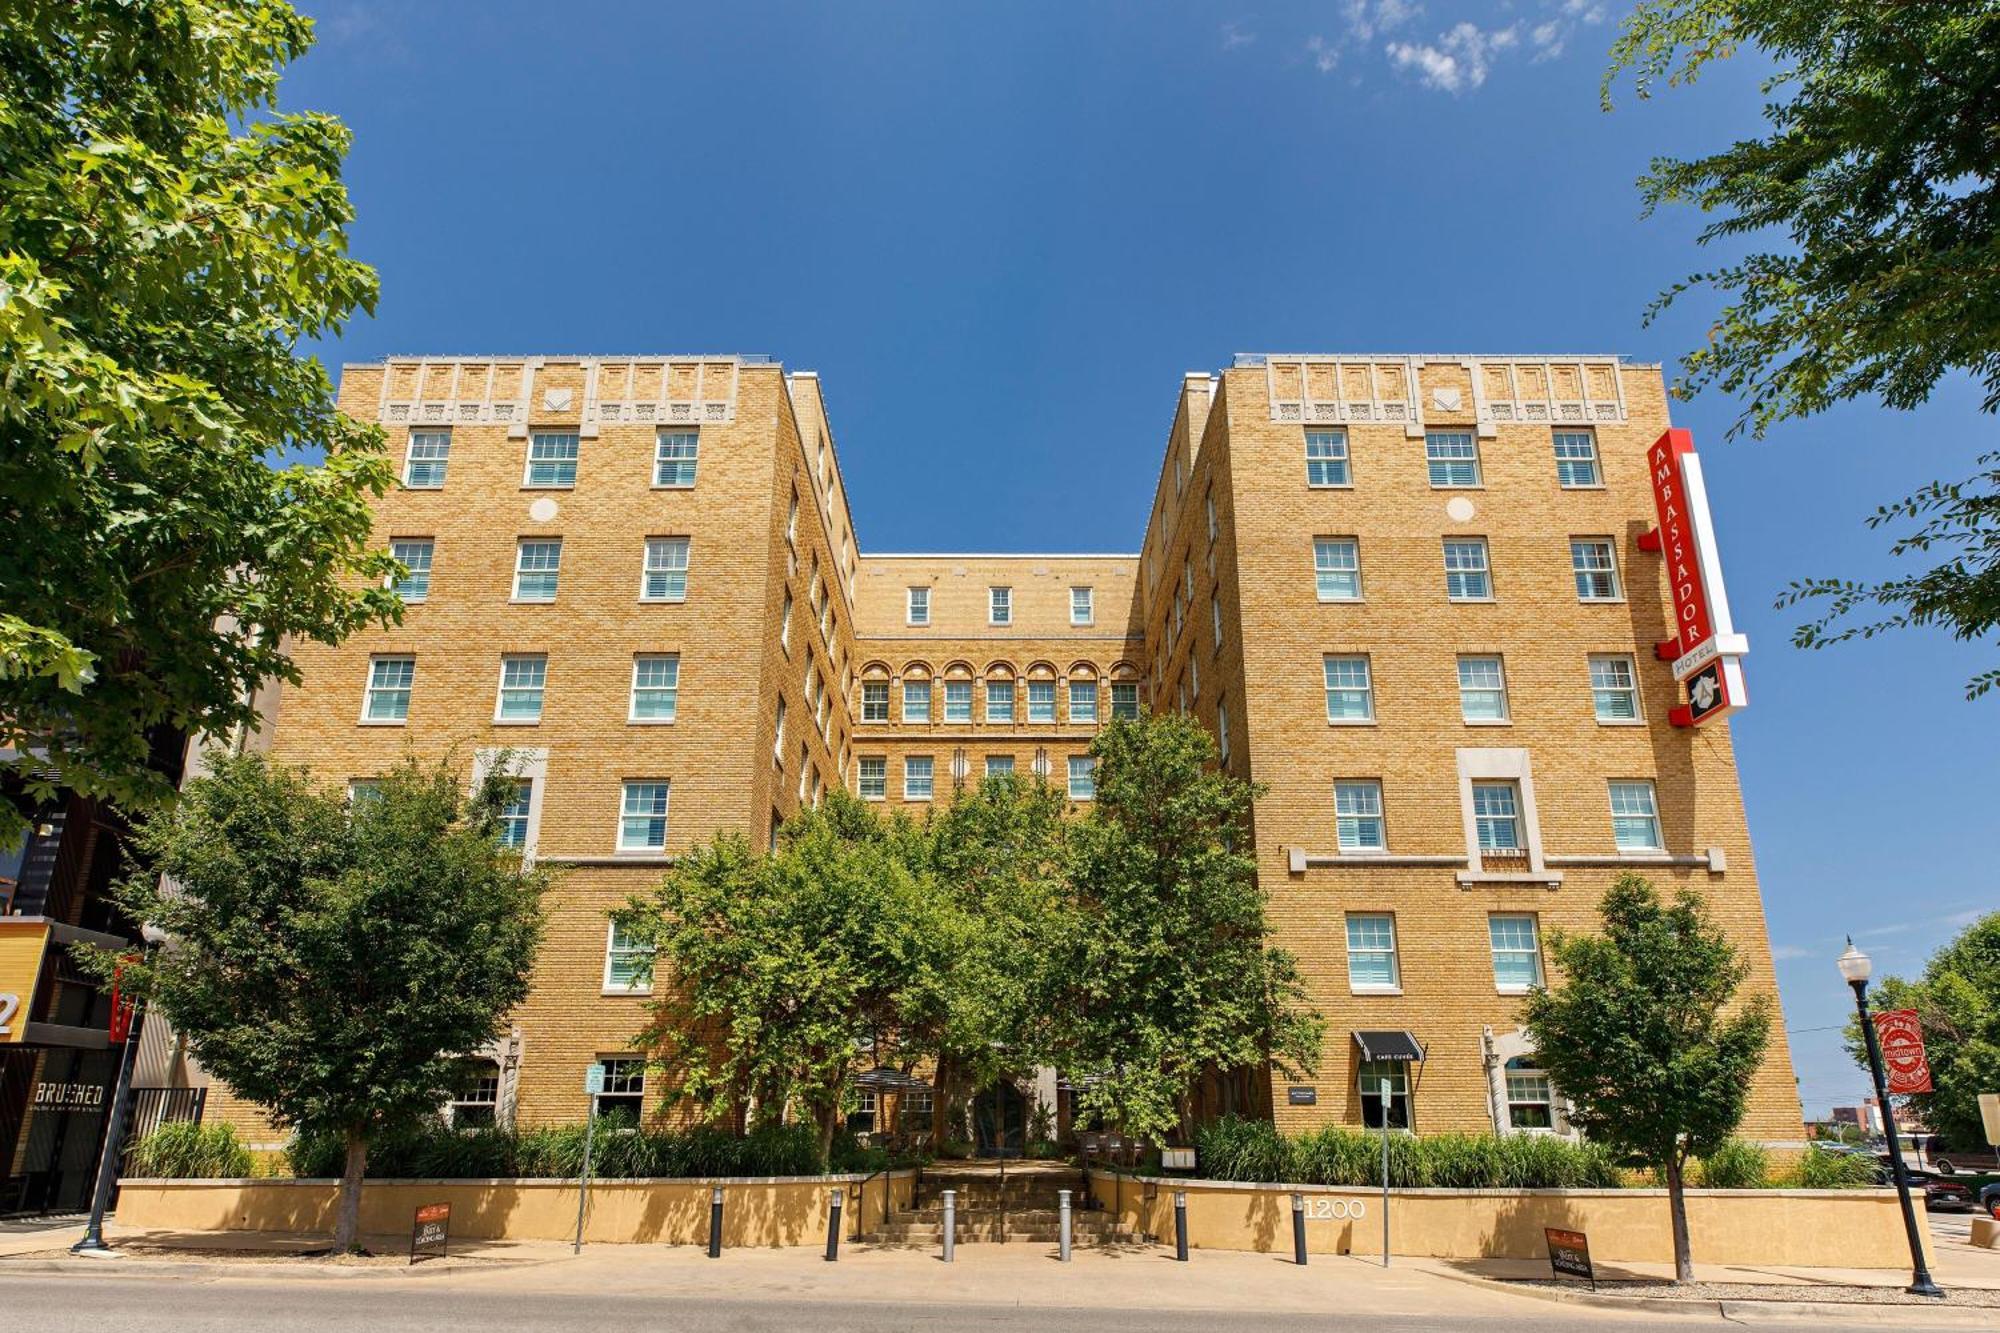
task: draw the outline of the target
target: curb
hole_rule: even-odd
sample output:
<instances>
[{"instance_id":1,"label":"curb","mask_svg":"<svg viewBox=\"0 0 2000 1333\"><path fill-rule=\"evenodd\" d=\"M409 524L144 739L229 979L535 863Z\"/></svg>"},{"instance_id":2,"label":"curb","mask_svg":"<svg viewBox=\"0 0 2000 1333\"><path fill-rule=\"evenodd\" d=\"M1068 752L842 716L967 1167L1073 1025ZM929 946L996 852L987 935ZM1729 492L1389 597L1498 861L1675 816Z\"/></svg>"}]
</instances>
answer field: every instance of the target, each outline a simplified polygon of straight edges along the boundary
<instances>
[{"instance_id":1,"label":"curb","mask_svg":"<svg viewBox=\"0 0 2000 1333\"><path fill-rule=\"evenodd\" d=\"M111 1277L273 1278L335 1281L431 1278L536 1267L563 1262L568 1257L474 1260L453 1264L386 1265L341 1267L324 1264L276 1260L248 1263L219 1260L194 1260L129 1256L123 1262L73 1257L26 1258L0 1257L0 1274L72 1274L85 1271Z\"/></svg>"},{"instance_id":2,"label":"curb","mask_svg":"<svg viewBox=\"0 0 2000 1333\"><path fill-rule=\"evenodd\" d=\"M1796 1300L1688 1299L1610 1296L1595 1292L1531 1286L1438 1269L1424 1269L1432 1275L1450 1281L1546 1302L1609 1310L1639 1311L1684 1317L1711 1314L1732 1322L1747 1323L1810 1320L1820 1323L1881 1326L1885 1319L1912 1328L1958 1327L1991 1328L1996 1312L1992 1307L1963 1307ZM1914 1317L1917 1311L1923 1311L1922 1323Z\"/></svg>"}]
</instances>

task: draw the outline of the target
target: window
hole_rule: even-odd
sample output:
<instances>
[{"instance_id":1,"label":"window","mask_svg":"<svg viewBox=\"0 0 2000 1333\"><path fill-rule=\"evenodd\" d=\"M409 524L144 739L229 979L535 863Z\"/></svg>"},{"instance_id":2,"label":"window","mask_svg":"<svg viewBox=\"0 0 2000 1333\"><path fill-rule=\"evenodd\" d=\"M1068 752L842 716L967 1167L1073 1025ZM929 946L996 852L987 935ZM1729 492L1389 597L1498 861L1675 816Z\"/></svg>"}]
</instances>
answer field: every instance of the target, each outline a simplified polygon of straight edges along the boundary
<instances>
[{"instance_id":1,"label":"window","mask_svg":"<svg viewBox=\"0 0 2000 1333\"><path fill-rule=\"evenodd\" d=\"M1013 755L988 755L985 760L985 777L1013 776L1015 769L1015 760Z\"/></svg>"},{"instance_id":2,"label":"window","mask_svg":"<svg viewBox=\"0 0 2000 1333\"><path fill-rule=\"evenodd\" d=\"M402 722L407 719L415 665L414 657L379 657L371 659L369 676L365 692L363 720L375 722Z\"/></svg>"},{"instance_id":3,"label":"window","mask_svg":"<svg viewBox=\"0 0 2000 1333\"><path fill-rule=\"evenodd\" d=\"M926 587L911 587L907 589L906 620L909 625L917 626L928 625L930 621L930 589Z\"/></svg>"},{"instance_id":4,"label":"window","mask_svg":"<svg viewBox=\"0 0 2000 1333\"><path fill-rule=\"evenodd\" d=\"M781 769L783 764L783 747L787 713L787 702L782 695L776 700L774 734L773 757L776 766Z\"/></svg>"},{"instance_id":5,"label":"window","mask_svg":"<svg viewBox=\"0 0 2000 1333\"><path fill-rule=\"evenodd\" d=\"M614 919L609 926L602 986L605 991L632 992L651 991L654 950L634 937L620 922Z\"/></svg>"},{"instance_id":6,"label":"window","mask_svg":"<svg viewBox=\"0 0 2000 1333\"><path fill-rule=\"evenodd\" d=\"M1198 700L1200 689L1198 660L1191 655L1189 659L1189 690L1190 696Z\"/></svg>"},{"instance_id":7,"label":"window","mask_svg":"<svg viewBox=\"0 0 2000 1333\"><path fill-rule=\"evenodd\" d=\"M863 681L862 686L862 710L861 722L866 723L886 723L889 719L889 705L890 683L886 681Z\"/></svg>"},{"instance_id":8,"label":"window","mask_svg":"<svg viewBox=\"0 0 2000 1333\"><path fill-rule=\"evenodd\" d=\"M903 681L902 719L904 723L926 723L930 722L931 696L931 681L927 680L907 680Z\"/></svg>"},{"instance_id":9,"label":"window","mask_svg":"<svg viewBox=\"0 0 2000 1333\"><path fill-rule=\"evenodd\" d=\"M1207 536L1211 545L1216 542L1219 532L1216 508L1214 502L1212 491L1205 493L1204 502Z\"/></svg>"},{"instance_id":10,"label":"window","mask_svg":"<svg viewBox=\"0 0 2000 1333\"><path fill-rule=\"evenodd\" d=\"M698 431L663 431L657 435L654 485L658 487L689 488L695 484L698 453Z\"/></svg>"},{"instance_id":11,"label":"window","mask_svg":"<svg viewBox=\"0 0 2000 1333\"><path fill-rule=\"evenodd\" d=\"M1095 795L1094 770L1095 759L1087 755L1073 755L1067 759L1067 791L1071 800L1092 800Z\"/></svg>"},{"instance_id":12,"label":"window","mask_svg":"<svg viewBox=\"0 0 2000 1333\"><path fill-rule=\"evenodd\" d=\"M858 783L859 795L866 800L881 800L886 798L886 756L862 756L858 762Z\"/></svg>"},{"instance_id":13,"label":"window","mask_svg":"<svg viewBox=\"0 0 2000 1333\"><path fill-rule=\"evenodd\" d=\"M536 655L503 656L500 688L495 720L499 722L538 723L541 719L546 678L546 656Z\"/></svg>"},{"instance_id":14,"label":"window","mask_svg":"<svg viewBox=\"0 0 2000 1333\"><path fill-rule=\"evenodd\" d=\"M686 598L690 551L690 539L682 537L647 538L642 583L641 601L680 602Z\"/></svg>"},{"instance_id":15,"label":"window","mask_svg":"<svg viewBox=\"0 0 2000 1333\"><path fill-rule=\"evenodd\" d=\"M1499 782L1473 782L1472 791L1478 848L1482 851L1516 851L1521 849L1518 790L1513 781Z\"/></svg>"},{"instance_id":16,"label":"window","mask_svg":"<svg viewBox=\"0 0 2000 1333\"><path fill-rule=\"evenodd\" d=\"M409 435L404 480L405 487L416 489L434 489L443 487L446 478L451 442L450 431L414 431Z\"/></svg>"},{"instance_id":17,"label":"window","mask_svg":"<svg viewBox=\"0 0 2000 1333\"><path fill-rule=\"evenodd\" d=\"M1086 586L1077 586L1070 589L1070 618L1072 625L1083 626L1091 625L1094 620L1094 599L1093 588Z\"/></svg>"},{"instance_id":18,"label":"window","mask_svg":"<svg viewBox=\"0 0 2000 1333\"><path fill-rule=\"evenodd\" d=\"M434 543L431 539L407 539L391 541L391 556L409 571L404 577L392 580L391 587L405 602L421 602L427 597L433 561Z\"/></svg>"},{"instance_id":19,"label":"window","mask_svg":"<svg viewBox=\"0 0 2000 1333\"><path fill-rule=\"evenodd\" d=\"M1219 594L1211 596L1211 612L1213 647L1215 651L1219 652L1223 645L1223 619L1219 601Z\"/></svg>"},{"instance_id":20,"label":"window","mask_svg":"<svg viewBox=\"0 0 2000 1333\"><path fill-rule=\"evenodd\" d=\"M592 1110L595 1117L615 1115L637 1122L643 1110L645 1075L645 1061L640 1058L619 1058L603 1059L604 1074L603 1091L595 1097Z\"/></svg>"},{"instance_id":21,"label":"window","mask_svg":"<svg viewBox=\"0 0 2000 1333\"><path fill-rule=\"evenodd\" d=\"M1004 586L989 587L989 623L993 625L1007 625L1011 623L1011 588Z\"/></svg>"},{"instance_id":22,"label":"window","mask_svg":"<svg viewBox=\"0 0 2000 1333\"><path fill-rule=\"evenodd\" d=\"M1559 484L1565 488L1587 488L1601 485L1594 434L1591 430L1558 429L1553 432L1553 445Z\"/></svg>"},{"instance_id":23,"label":"window","mask_svg":"<svg viewBox=\"0 0 2000 1333\"><path fill-rule=\"evenodd\" d=\"M933 794L933 760L931 756L907 756L904 761L904 798L911 801L931 799Z\"/></svg>"},{"instance_id":24,"label":"window","mask_svg":"<svg viewBox=\"0 0 2000 1333\"><path fill-rule=\"evenodd\" d=\"M1111 686L1111 715L1113 719L1137 719L1140 711L1139 700L1139 685L1135 682L1113 682Z\"/></svg>"},{"instance_id":25,"label":"window","mask_svg":"<svg viewBox=\"0 0 2000 1333\"><path fill-rule=\"evenodd\" d=\"M1315 538L1314 543L1314 560L1318 599L1323 602L1360 600L1361 594L1357 541L1349 538Z\"/></svg>"},{"instance_id":26,"label":"window","mask_svg":"<svg viewBox=\"0 0 2000 1333\"><path fill-rule=\"evenodd\" d=\"M794 597L789 588L785 592L781 609L781 630L780 637L781 647L789 654Z\"/></svg>"},{"instance_id":27,"label":"window","mask_svg":"<svg viewBox=\"0 0 2000 1333\"><path fill-rule=\"evenodd\" d=\"M1462 656L1457 659L1458 682L1463 720L1470 722L1504 722L1509 720L1502 659L1496 656Z\"/></svg>"},{"instance_id":28,"label":"window","mask_svg":"<svg viewBox=\"0 0 2000 1333\"><path fill-rule=\"evenodd\" d=\"M1029 723L1054 723L1056 719L1056 685L1053 680L1045 681L1030 681L1027 685L1027 710Z\"/></svg>"},{"instance_id":29,"label":"window","mask_svg":"<svg viewBox=\"0 0 2000 1333\"><path fill-rule=\"evenodd\" d=\"M1394 991L1400 987L1400 974L1397 956L1393 916L1386 914L1351 914L1346 917L1346 928L1350 985L1354 991Z\"/></svg>"},{"instance_id":30,"label":"window","mask_svg":"<svg viewBox=\"0 0 2000 1333\"><path fill-rule=\"evenodd\" d=\"M528 451L524 486L532 488L556 488L573 487L576 480L580 436L573 432L537 432L531 434Z\"/></svg>"},{"instance_id":31,"label":"window","mask_svg":"<svg viewBox=\"0 0 2000 1333\"><path fill-rule=\"evenodd\" d=\"M971 681L945 681L944 686L943 701L943 718L946 723L970 723L972 719L973 690Z\"/></svg>"},{"instance_id":32,"label":"window","mask_svg":"<svg viewBox=\"0 0 2000 1333\"><path fill-rule=\"evenodd\" d=\"M1467 431L1426 431L1425 444L1430 486L1440 488L1476 487L1481 484L1477 447L1474 435Z\"/></svg>"},{"instance_id":33,"label":"window","mask_svg":"<svg viewBox=\"0 0 2000 1333\"><path fill-rule=\"evenodd\" d=\"M1551 1082L1546 1072L1531 1065L1526 1057L1516 1057L1507 1061L1503 1070L1510 1128L1519 1129L1553 1129L1553 1103Z\"/></svg>"},{"instance_id":34,"label":"window","mask_svg":"<svg viewBox=\"0 0 2000 1333\"><path fill-rule=\"evenodd\" d=\"M1013 722L1014 686L1012 681L991 680L986 683L985 719L990 723L1009 723Z\"/></svg>"},{"instance_id":35,"label":"window","mask_svg":"<svg viewBox=\"0 0 2000 1333\"><path fill-rule=\"evenodd\" d=\"M623 784L623 798L617 850L660 852L665 847L670 784L664 781L628 781Z\"/></svg>"},{"instance_id":36,"label":"window","mask_svg":"<svg viewBox=\"0 0 2000 1333\"><path fill-rule=\"evenodd\" d=\"M913 1090L901 1094L898 1099L898 1117L899 1127L906 1132L916 1132L930 1128L934 1105L934 1094L930 1089Z\"/></svg>"},{"instance_id":37,"label":"window","mask_svg":"<svg viewBox=\"0 0 2000 1333\"><path fill-rule=\"evenodd\" d=\"M1620 596L1614 549L1611 541L1602 539L1573 539L1570 544L1576 589L1579 599L1585 601L1618 600Z\"/></svg>"},{"instance_id":38,"label":"window","mask_svg":"<svg viewBox=\"0 0 2000 1333\"><path fill-rule=\"evenodd\" d=\"M1305 434L1305 448L1308 482L1310 487L1344 487L1350 485L1350 475L1346 432L1335 430L1307 430Z\"/></svg>"},{"instance_id":39,"label":"window","mask_svg":"<svg viewBox=\"0 0 2000 1333\"><path fill-rule=\"evenodd\" d=\"M785 532L787 543L796 546L797 525L800 504L798 491L794 484L790 497Z\"/></svg>"},{"instance_id":40,"label":"window","mask_svg":"<svg viewBox=\"0 0 2000 1333\"><path fill-rule=\"evenodd\" d=\"M1095 724L1098 720L1099 686L1095 681L1080 681L1072 680L1069 684L1069 697L1068 714L1070 722L1077 723Z\"/></svg>"},{"instance_id":41,"label":"window","mask_svg":"<svg viewBox=\"0 0 2000 1333\"><path fill-rule=\"evenodd\" d=\"M562 543L560 538L551 540L520 540L517 546L517 564L513 595L517 602L550 602L556 597L561 561Z\"/></svg>"},{"instance_id":42,"label":"window","mask_svg":"<svg viewBox=\"0 0 2000 1333\"><path fill-rule=\"evenodd\" d=\"M1226 770L1230 759L1230 738L1226 700L1219 700L1217 707L1217 730L1219 766Z\"/></svg>"},{"instance_id":43,"label":"window","mask_svg":"<svg viewBox=\"0 0 2000 1333\"><path fill-rule=\"evenodd\" d=\"M1335 783L1337 846L1341 852L1377 852L1385 850L1385 832L1380 782L1369 780L1348 780Z\"/></svg>"},{"instance_id":44,"label":"window","mask_svg":"<svg viewBox=\"0 0 2000 1333\"><path fill-rule=\"evenodd\" d=\"M677 713L678 675L678 655L662 654L658 655L640 655L635 657L629 720L636 722L673 722Z\"/></svg>"},{"instance_id":45,"label":"window","mask_svg":"<svg viewBox=\"0 0 2000 1333\"><path fill-rule=\"evenodd\" d=\"M1541 971L1535 916L1523 914L1496 914L1489 917L1489 931L1496 986L1502 993L1521 993L1541 984Z\"/></svg>"},{"instance_id":46,"label":"window","mask_svg":"<svg viewBox=\"0 0 2000 1333\"><path fill-rule=\"evenodd\" d=\"M1488 546L1485 538L1445 539L1443 547L1448 599L1455 601L1484 601L1492 599Z\"/></svg>"},{"instance_id":47,"label":"window","mask_svg":"<svg viewBox=\"0 0 2000 1333\"><path fill-rule=\"evenodd\" d=\"M530 814L532 807L532 779L514 779L512 789L501 808L498 819L498 840L503 846L515 849L524 849L527 844Z\"/></svg>"},{"instance_id":48,"label":"window","mask_svg":"<svg viewBox=\"0 0 2000 1333\"><path fill-rule=\"evenodd\" d=\"M499 1083L499 1067L491 1060L467 1061L466 1084L449 1103L449 1122L454 1129L492 1128L496 1123Z\"/></svg>"},{"instance_id":49,"label":"window","mask_svg":"<svg viewBox=\"0 0 2000 1333\"><path fill-rule=\"evenodd\" d=\"M1341 656L1329 655L1323 658L1323 665L1327 716L1329 722L1370 722L1374 717L1370 662L1366 656Z\"/></svg>"},{"instance_id":50,"label":"window","mask_svg":"<svg viewBox=\"0 0 2000 1333\"><path fill-rule=\"evenodd\" d=\"M1663 849L1658 818L1654 783L1649 780L1610 781L1609 787L1615 842L1619 850L1653 852Z\"/></svg>"},{"instance_id":51,"label":"window","mask_svg":"<svg viewBox=\"0 0 2000 1333\"><path fill-rule=\"evenodd\" d=\"M1409 1061L1363 1061L1359 1067L1358 1082L1364 1127L1378 1130L1386 1126L1392 1129L1409 1129L1412 1123L1408 1073Z\"/></svg>"},{"instance_id":52,"label":"window","mask_svg":"<svg viewBox=\"0 0 2000 1333\"><path fill-rule=\"evenodd\" d=\"M382 795L380 779L351 779L348 784L348 803L351 808L366 803L380 800Z\"/></svg>"},{"instance_id":53,"label":"window","mask_svg":"<svg viewBox=\"0 0 2000 1333\"><path fill-rule=\"evenodd\" d=\"M1595 718L1601 722L1621 722L1638 720L1639 715L1634 662L1630 656L1593 656L1588 660Z\"/></svg>"}]
</instances>

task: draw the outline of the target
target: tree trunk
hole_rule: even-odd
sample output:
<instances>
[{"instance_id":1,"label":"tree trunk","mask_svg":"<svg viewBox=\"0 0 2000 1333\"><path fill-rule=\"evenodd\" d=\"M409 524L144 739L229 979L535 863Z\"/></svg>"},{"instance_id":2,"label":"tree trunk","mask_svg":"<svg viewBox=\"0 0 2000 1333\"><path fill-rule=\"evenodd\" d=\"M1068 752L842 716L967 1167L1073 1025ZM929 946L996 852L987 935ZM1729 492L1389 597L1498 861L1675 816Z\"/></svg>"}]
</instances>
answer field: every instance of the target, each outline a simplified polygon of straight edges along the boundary
<instances>
[{"instance_id":1,"label":"tree trunk","mask_svg":"<svg viewBox=\"0 0 2000 1333\"><path fill-rule=\"evenodd\" d=\"M821 1118L819 1154L822 1165L831 1168L831 1150L839 1114L839 1103L836 1099L823 1110Z\"/></svg>"},{"instance_id":2,"label":"tree trunk","mask_svg":"<svg viewBox=\"0 0 2000 1333\"><path fill-rule=\"evenodd\" d=\"M336 1207L334 1245L336 1253L345 1254L358 1249L360 1203L368 1150L368 1145L364 1130L357 1126L346 1130L345 1164Z\"/></svg>"},{"instance_id":3,"label":"tree trunk","mask_svg":"<svg viewBox=\"0 0 2000 1333\"><path fill-rule=\"evenodd\" d=\"M1666 1165L1666 1178L1669 1195L1676 1278L1676 1282L1689 1282L1693 1280L1690 1243L1686 1214L1683 1173L1684 1162L1677 1152L1670 1156Z\"/></svg>"},{"instance_id":4,"label":"tree trunk","mask_svg":"<svg viewBox=\"0 0 2000 1333\"><path fill-rule=\"evenodd\" d=\"M946 1111L949 1104L949 1079L951 1067L949 1058L941 1054L937 1061L934 1077L931 1141L933 1157L941 1157L945 1134Z\"/></svg>"}]
</instances>

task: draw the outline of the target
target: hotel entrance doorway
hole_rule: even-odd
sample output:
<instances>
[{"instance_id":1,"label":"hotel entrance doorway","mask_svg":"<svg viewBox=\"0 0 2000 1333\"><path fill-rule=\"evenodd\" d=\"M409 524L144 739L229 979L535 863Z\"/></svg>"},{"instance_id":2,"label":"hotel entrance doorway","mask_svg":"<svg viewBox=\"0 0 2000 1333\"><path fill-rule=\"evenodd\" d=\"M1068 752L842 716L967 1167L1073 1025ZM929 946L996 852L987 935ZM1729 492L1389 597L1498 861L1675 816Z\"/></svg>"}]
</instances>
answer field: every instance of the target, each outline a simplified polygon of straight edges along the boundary
<instances>
[{"instance_id":1,"label":"hotel entrance doorway","mask_svg":"<svg viewBox=\"0 0 2000 1333\"><path fill-rule=\"evenodd\" d=\"M972 1106L976 1153L983 1158L1018 1158L1024 1156L1028 1099L1011 1081L1004 1079L975 1094Z\"/></svg>"}]
</instances>

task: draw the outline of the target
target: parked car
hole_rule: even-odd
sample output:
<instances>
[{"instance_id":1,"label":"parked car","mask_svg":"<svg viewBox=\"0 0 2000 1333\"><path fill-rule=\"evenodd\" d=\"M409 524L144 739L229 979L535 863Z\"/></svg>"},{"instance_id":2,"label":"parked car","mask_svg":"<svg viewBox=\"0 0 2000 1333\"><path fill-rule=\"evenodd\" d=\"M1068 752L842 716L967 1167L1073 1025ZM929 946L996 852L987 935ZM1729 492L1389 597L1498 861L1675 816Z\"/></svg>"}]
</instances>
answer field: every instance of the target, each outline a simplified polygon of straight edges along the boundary
<instances>
[{"instance_id":1,"label":"parked car","mask_svg":"<svg viewBox=\"0 0 2000 1333\"><path fill-rule=\"evenodd\" d=\"M2000 1220L2000 1180L1986 1184L1981 1190L1979 1198L1979 1207L1996 1220Z\"/></svg>"},{"instance_id":2,"label":"parked car","mask_svg":"<svg viewBox=\"0 0 2000 1333\"><path fill-rule=\"evenodd\" d=\"M1926 1156L1932 1169L1946 1176L1962 1171L1977 1173L2000 1169L2000 1148L1950 1148L1941 1137L1933 1136L1925 1144Z\"/></svg>"},{"instance_id":3,"label":"parked car","mask_svg":"<svg viewBox=\"0 0 2000 1333\"><path fill-rule=\"evenodd\" d=\"M1912 1172L1910 1183L1923 1189L1927 1209L1931 1211L1954 1210L1973 1210L1975 1203L1971 1189L1966 1184L1927 1172Z\"/></svg>"}]
</instances>

